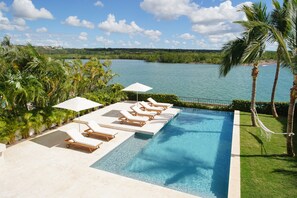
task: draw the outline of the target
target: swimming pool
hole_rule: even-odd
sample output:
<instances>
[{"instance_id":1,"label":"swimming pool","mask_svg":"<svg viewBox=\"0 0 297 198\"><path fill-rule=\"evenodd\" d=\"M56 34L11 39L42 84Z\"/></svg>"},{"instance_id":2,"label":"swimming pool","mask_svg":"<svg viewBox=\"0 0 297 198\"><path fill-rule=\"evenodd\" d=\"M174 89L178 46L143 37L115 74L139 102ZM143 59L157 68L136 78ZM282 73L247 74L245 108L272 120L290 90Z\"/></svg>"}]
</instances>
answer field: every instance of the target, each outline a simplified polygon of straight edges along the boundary
<instances>
[{"instance_id":1,"label":"swimming pool","mask_svg":"<svg viewBox=\"0 0 297 198\"><path fill-rule=\"evenodd\" d=\"M224 112L186 108L182 108L181 113L168 123L158 134L153 137L145 135L137 134L127 140L107 155L93 164L91 167L136 179L169 188L203 197L227 197L228 191L228 186L231 148L233 121L233 112Z\"/></svg>"}]
</instances>

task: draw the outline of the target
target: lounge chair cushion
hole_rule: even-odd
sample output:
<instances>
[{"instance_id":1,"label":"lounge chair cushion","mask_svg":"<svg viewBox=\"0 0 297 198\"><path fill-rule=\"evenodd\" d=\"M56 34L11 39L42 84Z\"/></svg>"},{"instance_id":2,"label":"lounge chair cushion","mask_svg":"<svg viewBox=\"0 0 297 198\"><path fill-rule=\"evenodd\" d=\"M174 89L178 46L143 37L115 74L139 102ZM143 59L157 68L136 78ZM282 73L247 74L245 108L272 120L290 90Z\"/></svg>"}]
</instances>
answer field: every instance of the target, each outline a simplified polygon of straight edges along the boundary
<instances>
[{"instance_id":1,"label":"lounge chair cushion","mask_svg":"<svg viewBox=\"0 0 297 198\"><path fill-rule=\"evenodd\" d=\"M160 107L154 107L150 106L145 102L143 101L139 103L145 108L145 109L158 111L162 111L164 109Z\"/></svg>"},{"instance_id":2,"label":"lounge chair cushion","mask_svg":"<svg viewBox=\"0 0 297 198\"><path fill-rule=\"evenodd\" d=\"M103 142L100 140L88 138L84 136L80 133L78 129L74 128L72 128L66 131L65 132L70 136L73 141L79 143L93 146L94 147L95 147L101 144Z\"/></svg>"},{"instance_id":3,"label":"lounge chair cushion","mask_svg":"<svg viewBox=\"0 0 297 198\"><path fill-rule=\"evenodd\" d=\"M149 119L148 117L134 116L131 114L126 110L123 110L119 112L126 118L126 119L135 121L144 122L148 121Z\"/></svg>"},{"instance_id":4,"label":"lounge chair cushion","mask_svg":"<svg viewBox=\"0 0 297 198\"><path fill-rule=\"evenodd\" d=\"M109 136L114 136L118 133L116 132L115 132L107 128L104 128L102 127L97 123L93 120L91 120L87 122L87 124L92 131L97 132L104 134L111 135Z\"/></svg>"},{"instance_id":5,"label":"lounge chair cushion","mask_svg":"<svg viewBox=\"0 0 297 198\"><path fill-rule=\"evenodd\" d=\"M156 101L152 98L151 97L147 99L148 101L154 105L159 106L172 107L173 105L169 103L161 103Z\"/></svg>"},{"instance_id":6,"label":"lounge chair cushion","mask_svg":"<svg viewBox=\"0 0 297 198\"><path fill-rule=\"evenodd\" d=\"M152 112L144 111L137 106L135 105L130 108L138 114L150 116L154 116L158 113L155 112Z\"/></svg>"}]
</instances>

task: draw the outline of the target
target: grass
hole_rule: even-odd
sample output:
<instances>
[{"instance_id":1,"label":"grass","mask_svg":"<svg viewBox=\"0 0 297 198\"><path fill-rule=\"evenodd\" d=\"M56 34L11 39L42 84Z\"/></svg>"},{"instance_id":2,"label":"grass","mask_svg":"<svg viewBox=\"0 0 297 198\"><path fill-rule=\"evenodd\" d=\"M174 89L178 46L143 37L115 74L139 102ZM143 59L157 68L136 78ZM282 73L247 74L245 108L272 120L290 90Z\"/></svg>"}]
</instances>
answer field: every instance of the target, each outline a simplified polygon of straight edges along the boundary
<instances>
[{"instance_id":1,"label":"grass","mask_svg":"<svg viewBox=\"0 0 297 198\"><path fill-rule=\"evenodd\" d=\"M286 140L284 135L272 135L270 142L263 136L261 136L261 129L251 126L250 113L241 112L240 125L240 129L241 135L240 139L241 147L241 195L243 198L248 197L266 198L267 197L273 198L274 197L296 197L297 193L297 157L294 158L286 156ZM259 115L262 122L270 129L276 132L282 132L286 131L286 118L283 117L276 119L269 115L263 115ZM297 134L294 137L295 154L297 150ZM295 135L297 130L295 129Z\"/></svg>"}]
</instances>

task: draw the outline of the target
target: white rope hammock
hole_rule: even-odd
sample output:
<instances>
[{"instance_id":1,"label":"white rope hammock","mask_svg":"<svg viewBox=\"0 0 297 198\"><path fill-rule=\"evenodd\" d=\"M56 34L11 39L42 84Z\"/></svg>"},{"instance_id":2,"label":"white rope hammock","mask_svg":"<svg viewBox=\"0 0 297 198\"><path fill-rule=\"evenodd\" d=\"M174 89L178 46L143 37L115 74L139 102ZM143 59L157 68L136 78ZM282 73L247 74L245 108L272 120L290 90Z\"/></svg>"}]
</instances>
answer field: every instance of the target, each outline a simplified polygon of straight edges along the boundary
<instances>
[{"instance_id":1,"label":"white rope hammock","mask_svg":"<svg viewBox=\"0 0 297 198\"><path fill-rule=\"evenodd\" d=\"M276 134L288 135L290 136L295 134L293 133L285 133L281 132L280 134L280 132L276 132L272 131L264 125L264 124L260 119L256 111L253 111L253 109L251 109L252 113L256 114L255 115L256 120L261 130L261 134L263 135L263 132L268 140L272 139L271 138L271 135Z\"/></svg>"}]
</instances>

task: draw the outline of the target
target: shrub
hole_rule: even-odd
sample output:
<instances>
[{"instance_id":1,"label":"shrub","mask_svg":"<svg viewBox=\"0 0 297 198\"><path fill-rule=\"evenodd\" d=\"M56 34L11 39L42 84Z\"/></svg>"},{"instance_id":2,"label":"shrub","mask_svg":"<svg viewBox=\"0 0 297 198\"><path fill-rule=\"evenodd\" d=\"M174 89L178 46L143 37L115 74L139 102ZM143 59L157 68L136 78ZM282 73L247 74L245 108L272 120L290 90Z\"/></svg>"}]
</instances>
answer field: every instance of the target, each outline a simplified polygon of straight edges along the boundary
<instances>
[{"instance_id":1,"label":"shrub","mask_svg":"<svg viewBox=\"0 0 297 198\"><path fill-rule=\"evenodd\" d=\"M250 108L251 102L246 100L233 100L231 106L232 109L234 110L238 110L246 112L250 112ZM256 102L256 109L258 113L267 114L271 114L271 106L270 102ZM278 114L282 116L287 116L288 112L288 108L289 104L284 102L276 102L275 104Z\"/></svg>"},{"instance_id":2,"label":"shrub","mask_svg":"<svg viewBox=\"0 0 297 198\"><path fill-rule=\"evenodd\" d=\"M180 103L180 102L177 96L172 94L164 94L146 93L140 93L142 94L138 94L138 101L147 101L147 98L151 97L157 101L159 102L163 102L170 103L176 105ZM131 92L127 92L128 99L131 100L135 100L136 102L136 97L137 97L136 93Z\"/></svg>"},{"instance_id":3,"label":"shrub","mask_svg":"<svg viewBox=\"0 0 297 198\"><path fill-rule=\"evenodd\" d=\"M151 97L155 99L156 101L161 102L165 102L174 104L176 106L194 108L206 109L224 111L232 111L237 110L246 112L250 112L250 110L251 102L247 100L233 100L231 105L227 106L209 105L197 103L188 102L184 102L179 100L178 96L171 94L165 94L145 93L140 93L142 94L138 94L138 101L147 101L147 98ZM265 114L270 114L271 116L271 106L270 102L256 102L256 109L258 113ZM277 102L275 103L276 109L277 111L280 116L287 116L289 104L284 102ZM128 99L131 100L136 100L136 94L132 92L127 92ZM297 114L297 107L295 110L295 114Z\"/></svg>"},{"instance_id":4,"label":"shrub","mask_svg":"<svg viewBox=\"0 0 297 198\"><path fill-rule=\"evenodd\" d=\"M231 106L226 106L210 105L196 103L186 102L179 102L178 106L192 108L206 109L210 110L227 111L231 111L233 110L229 107Z\"/></svg>"}]
</instances>

